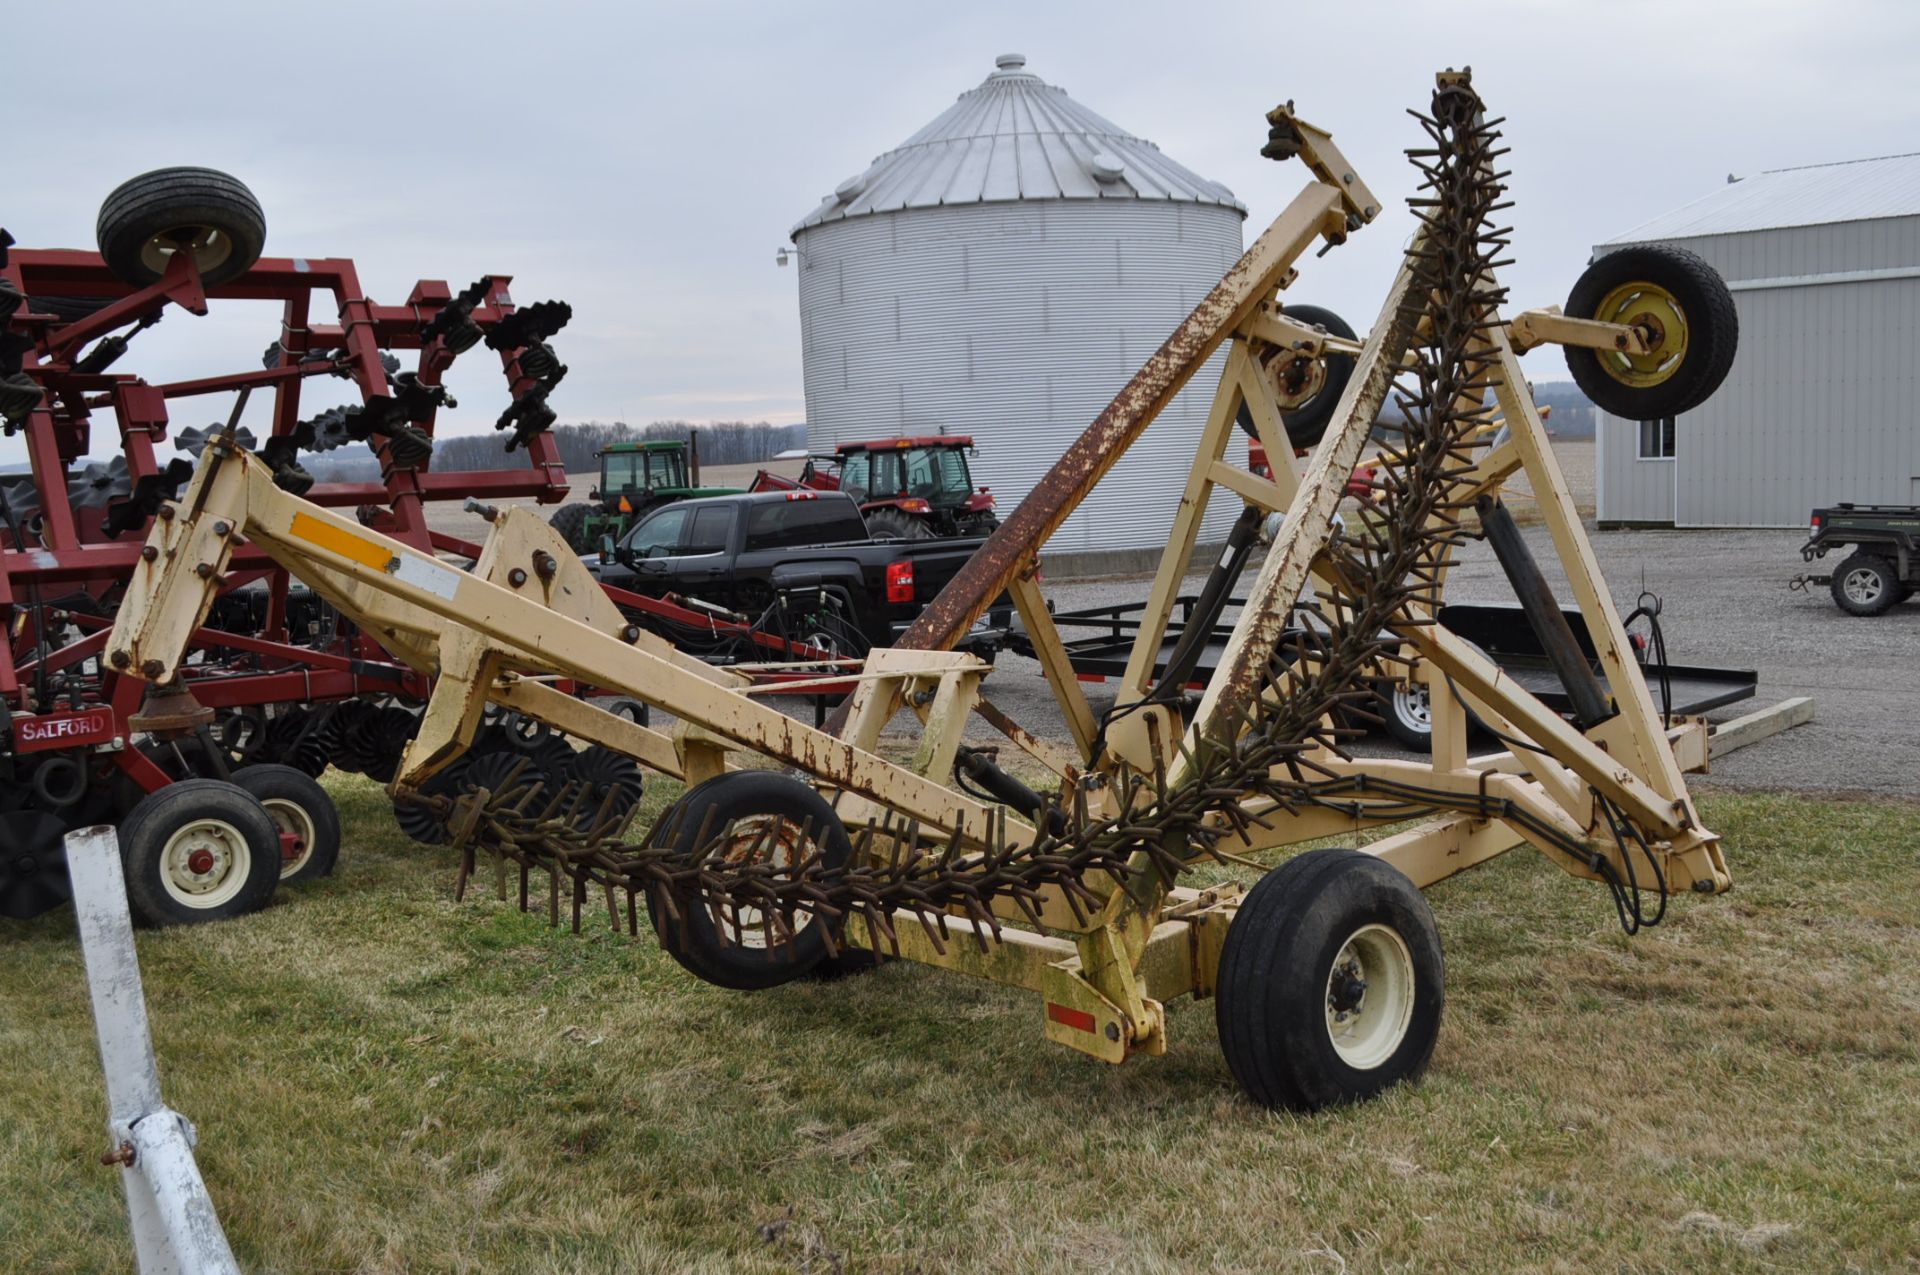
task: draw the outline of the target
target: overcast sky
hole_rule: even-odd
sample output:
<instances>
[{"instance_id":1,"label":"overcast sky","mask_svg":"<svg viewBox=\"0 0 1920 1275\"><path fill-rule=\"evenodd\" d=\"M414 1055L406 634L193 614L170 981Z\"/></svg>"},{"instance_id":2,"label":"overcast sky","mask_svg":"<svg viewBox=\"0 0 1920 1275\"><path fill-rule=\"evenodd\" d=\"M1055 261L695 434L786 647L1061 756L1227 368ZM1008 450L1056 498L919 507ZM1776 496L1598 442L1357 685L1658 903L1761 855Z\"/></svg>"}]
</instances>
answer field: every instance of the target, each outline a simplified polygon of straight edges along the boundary
<instances>
[{"instance_id":1,"label":"overcast sky","mask_svg":"<svg viewBox=\"0 0 1920 1275\"><path fill-rule=\"evenodd\" d=\"M1248 239L1298 190L1305 170L1260 159L1265 110L1285 98L1335 138L1389 208L1382 219L1322 260L1308 260L1292 294L1364 322L1375 313L1408 233L1410 107L1424 105L1438 68L1469 63L1490 110L1508 118L1517 264L1505 275L1518 306L1561 302L1593 244L1759 169L1920 150L1920 5L1909 0L1547 3L1038 3L635 4L191 3L43 3L5 7L11 147L0 220L26 246L90 247L100 198L127 176L173 163L220 167L246 180L267 210L269 255L352 256L372 297L397 304L422 276L462 285L484 272L512 273L518 300L568 299L576 317L555 343L572 372L553 400L563 419L804 419L795 272L773 262L791 227L839 182L898 144L990 73L997 53L1024 52L1029 70L1238 196L1250 208ZM277 331L275 309L228 303L229 317L195 320L180 312L140 339L120 367L156 381L248 367ZM462 402L442 430L485 430L506 400L496 367L472 354L450 379ZM1566 375L1551 349L1529 358L1537 381ZM175 427L215 417L217 402L175 411ZM23 459L16 439L0 442L0 464ZM85 61L55 55L78 42Z\"/></svg>"}]
</instances>

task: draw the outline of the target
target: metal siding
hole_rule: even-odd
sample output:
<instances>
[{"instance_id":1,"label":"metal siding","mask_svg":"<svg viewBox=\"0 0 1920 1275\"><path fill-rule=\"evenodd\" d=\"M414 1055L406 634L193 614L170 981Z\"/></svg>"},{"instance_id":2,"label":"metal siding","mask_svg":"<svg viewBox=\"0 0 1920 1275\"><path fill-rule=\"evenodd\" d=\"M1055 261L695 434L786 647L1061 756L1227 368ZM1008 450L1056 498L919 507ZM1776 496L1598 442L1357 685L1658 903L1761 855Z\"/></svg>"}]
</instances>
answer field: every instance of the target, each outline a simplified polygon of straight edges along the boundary
<instances>
[{"instance_id":1,"label":"metal siding","mask_svg":"<svg viewBox=\"0 0 1920 1275\"><path fill-rule=\"evenodd\" d=\"M1003 510L1014 506L1241 254L1241 215L1233 208L1135 200L1052 201L925 208L833 221L801 230L799 284L810 448L895 433L968 432L978 440L975 481L992 487ZM1216 357L1049 542L1056 553L1164 545L1180 487L1220 373ZM1202 540L1222 540L1240 501L1217 498L1203 525Z\"/></svg>"},{"instance_id":2,"label":"metal siding","mask_svg":"<svg viewBox=\"0 0 1920 1275\"><path fill-rule=\"evenodd\" d=\"M1920 475L1920 433L1911 423L1920 335L1920 278L1821 282L1819 276L1920 267L1920 216L1800 226L1665 241L1701 254L1732 286L1741 325L1739 354L1727 380L1711 400L1676 422L1678 454L1671 508L1675 524L1684 527L1800 527L1813 507L1839 501L1909 503ZM1658 520L1659 497L1642 486L1636 471L1657 467L1633 462L1634 432L1626 428L1598 452L1606 496L1599 517L1608 520ZM1742 286L1781 280L1806 280L1789 286ZM1603 254L1625 245L1616 242L1596 249Z\"/></svg>"},{"instance_id":3,"label":"metal siding","mask_svg":"<svg viewBox=\"0 0 1920 1275\"><path fill-rule=\"evenodd\" d=\"M1602 522L1671 522L1674 518L1674 475L1677 462L1645 461L1637 460L1638 424L1598 412L1596 416L1596 516ZM1676 450L1681 446L1677 437Z\"/></svg>"}]
</instances>

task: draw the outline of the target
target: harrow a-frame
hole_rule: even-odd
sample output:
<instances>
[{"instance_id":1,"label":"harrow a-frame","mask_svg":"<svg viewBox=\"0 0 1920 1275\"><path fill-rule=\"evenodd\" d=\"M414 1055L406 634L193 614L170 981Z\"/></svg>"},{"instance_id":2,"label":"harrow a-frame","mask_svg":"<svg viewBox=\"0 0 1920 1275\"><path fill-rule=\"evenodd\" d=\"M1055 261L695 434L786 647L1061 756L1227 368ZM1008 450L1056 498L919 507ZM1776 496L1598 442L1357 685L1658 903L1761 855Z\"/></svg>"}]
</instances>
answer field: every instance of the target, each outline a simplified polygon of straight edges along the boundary
<instances>
[{"instance_id":1,"label":"harrow a-frame","mask_svg":"<svg viewBox=\"0 0 1920 1275\"><path fill-rule=\"evenodd\" d=\"M667 949L704 979L732 987L766 987L870 949L1039 991L1047 1037L1110 1062L1167 1049L1166 1001L1215 994L1223 1049L1236 1078L1258 1102L1309 1108L1368 1096L1426 1066L1444 996L1438 936L1418 888L1526 843L1574 876L1606 883L1629 930L1659 919L1670 891L1722 892L1731 884L1715 835L1698 820L1674 748L1701 740L1662 721L1648 694L1516 363L1516 346L1548 340L1603 353L1625 395L1678 378L1702 398L1732 357L1732 341L1700 306L1635 304L1672 288L1654 276L1604 321L1550 311L1500 318L1497 139L1466 74L1447 72L1422 117L1420 228L1366 340L1347 343L1289 318L1280 297L1316 240L1337 245L1380 213L1377 201L1325 134L1282 107L1270 115L1269 156L1303 160L1313 177L892 650L874 651L829 730L814 730L765 705L739 674L706 668L624 622L549 528L521 510L499 516L472 575L275 488L267 467L230 441L211 444L175 517L157 521L109 645L111 663L166 683L237 541L246 539L438 682L394 786L444 819L470 876L482 851L518 868L523 908L541 871L552 918L601 896L613 923L635 927L640 894ZM1118 703L1097 714L1083 696L1050 623L1036 568L1046 539L1171 398L1224 345L1225 367ZM491 788L435 795L420 786L458 754L491 701L685 779L689 790L638 843L572 787L548 793L508 775ZM1217 487L1284 518L1197 706L1175 667L1154 679L1162 631L1208 498ZM1490 539L1577 706L1570 723L1434 621L1455 550L1476 534ZM1065 718L1068 748L1013 722L981 692L988 666L949 650L1003 589L1012 592ZM1346 352L1357 365L1303 474L1258 478L1225 462L1243 403L1271 457L1284 457L1287 365ZM1334 715L1384 663L1434 686L1434 751L1427 762L1352 757ZM1559 609L1498 498L1516 472L1528 477L1601 658L1570 657L1552 623ZM1303 841L1391 828L1362 851L1309 850L1242 887L1181 888L1181 870L1201 862L1261 866L1256 856ZM622 719L545 684L555 674L635 697L680 719L671 734ZM1043 796L962 737L976 715L1059 781ZM1373 481L1345 532L1332 519L1362 451L1384 434ZM923 725L905 761L883 756L880 732L903 709ZM1509 743L1509 752L1468 756L1468 711Z\"/></svg>"}]
</instances>

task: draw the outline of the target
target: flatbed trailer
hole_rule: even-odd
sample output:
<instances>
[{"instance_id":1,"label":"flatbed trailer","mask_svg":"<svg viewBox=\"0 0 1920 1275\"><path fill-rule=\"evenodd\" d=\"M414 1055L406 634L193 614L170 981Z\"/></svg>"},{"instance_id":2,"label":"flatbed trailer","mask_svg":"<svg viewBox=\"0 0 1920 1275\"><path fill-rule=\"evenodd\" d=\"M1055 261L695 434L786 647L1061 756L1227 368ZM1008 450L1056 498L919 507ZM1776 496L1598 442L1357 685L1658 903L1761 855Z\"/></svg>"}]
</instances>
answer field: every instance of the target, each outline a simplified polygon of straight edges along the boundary
<instances>
[{"instance_id":1,"label":"flatbed trailer","mask_svg":"<svg viewBox=\"0 0 1920 1275\"><path fill-rule=\"evenodd\" d=\"M1513 604L1451 604L1438 611L1439 622L1480 649L1517 685L1563 716L1574 712L1566 689L1520 607ZM1123 677L1147 604L1141 602L1057 612L1051 617L1078 681L1096 683ZM1641 673L1667 717L1699 715L1754 696L1758 686L1757 670L1680 664L1649 658L1638 661ZM1409 704L1409 680L1396 669L1382 668L1373 683L1389 732L1406 744L1431 731L1424 689L1415 687ZM1188 689L1202 690L1225 651L1241 599L1228 601L1229 617L1216 622L1189 675ZM1162 677L1202 599L1193 594L1176 597L1152 672L1156 682ZM1597 675L1602 673L1601 661L1581 614L1574 607L1562 610L1582 654ZM1037 647L1023 626L1016 624L1006 639L1007 650L1036 659ZM1296 631L1312 625L1311 613L1295 609Z\"/></svg>"}]
</instances>

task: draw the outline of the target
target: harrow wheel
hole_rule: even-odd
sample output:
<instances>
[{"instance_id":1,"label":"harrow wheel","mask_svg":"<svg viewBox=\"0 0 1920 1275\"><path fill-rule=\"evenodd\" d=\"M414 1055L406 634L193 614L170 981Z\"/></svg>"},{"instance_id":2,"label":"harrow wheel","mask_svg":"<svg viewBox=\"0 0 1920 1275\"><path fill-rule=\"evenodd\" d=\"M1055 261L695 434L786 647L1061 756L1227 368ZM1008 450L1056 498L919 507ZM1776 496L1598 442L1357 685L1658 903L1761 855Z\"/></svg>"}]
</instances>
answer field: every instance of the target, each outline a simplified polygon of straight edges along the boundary
<instances>
[{"instance_id":1,"label":"harrow wheel","mask_svg":"<svg viewBox=\"0 0 1920 1275\"><path fill-rule=\"evenodd\" d=\"M1693 252L1662 245L1636 245L1599 258L1577 280L1563 309L1567 316L1639 327L1651 348L1647 355L1565 346L1567 368L1582 391L1604 411L1627 420L1654 420L1677 415L1699 406L1716 391L1732 366L1738 342L1738 318L1733 297L1715 270Z\"/></svg>"},{"instance_id":2,"label":"harrow wheel","mask_svg":"<svg viewBox=\"0 0 1920 1275\"><path fill-rule=\"evenodd\" d=\"M1262 370L1272 384L1289 444L1301 451L1315 446L1324 435L1357 362L1347 354L1327 354L1312 360L1295 356L1293 352L1275 349L1262 362ZM1286 318L1321 328L1330 335L1351 340L1357 337L1350 325L1336 313L1318 306L1289 304L1282 309ZM1236 421L1251 439L1258 436L1250 410L1242 405Z\"/></svg>"},{"instance_id":3,"label":"harrow wheel","mask_svg":"<svg viewBox=\"0 0 1920 1275\"><path fill-rule=\"evenodd\" d=\"M823 873L841 870L852 854L844 826L829 804L811 786L789 776L763 771L738 771L711 778L688 791L661 820L655 836L663 837L688 867L705 859L716 868L770 860L798 870L816 862ZM712 908L696 904L697 892L686 895L677 916L668 914L655 890L648 893L649 916L663 948L684 967L706 982L737 990L759 990L804 977L829 956L825 923L808 913L766 913L745 903Z\"/></svg>"},{"instance_id":4,"label":"harrow wheel","mask_svg":"<svg viewBox=\"0 0 1920 1275\"><path fill-rule=\"evenodd\" d=\"M1444 960L1431 912L1418 888L1395 868L1358 851L1335 849L1304 852L1264 877L1247 895L1227 933L1218 968L1216 1015L1223 1055L1247 1095L1264 1106L1308 1111L1366 1099L1424 1072L1437 1038L1443 1006Z\"/></svg>"},{"instance_id":5,"label":"harrow wheel","mask_svg":"<svg viewBox=\"0 0 1920 1275\"><path fill-rule=\"evenodd\" d=\"M290 765L263 764L241 768L233 773L233 783L258 799L274 822L281 841L280 883L292 885L331 874L337 862L342 837L338 813L329 795L312 777Z\"/></svg>"},{"instance_id":6,"label":"harrow wheel","mask_svg":"<svg viewBox=\"0 0 1920 1275\"><path fill-rule=\"evenodd\" d=\"M192 167L158 169L131 179L114 190L103 203L96 226L97 241L104 260L116 276L139 288L159 281L176 253L191 252L205 286L216 286L243 274L255 264L263 249L266 230L264 214L250 190L236 178L215 170Z\"/></svg>"},{"instance_id":7,"label":"harrow wheel","mask_svg":"<svg viewBox=\"0 0 1920 1275\"><path fill-rule=\"evenodd\" d=\"M230 918L259 910L269 902L280 878L280 839L274 822L258 799L233 784L207 779L190 779L163 787L141 800L120 824L120 843L130 905L136 918L153 927Z\"/></svg>"}]
</instances>

